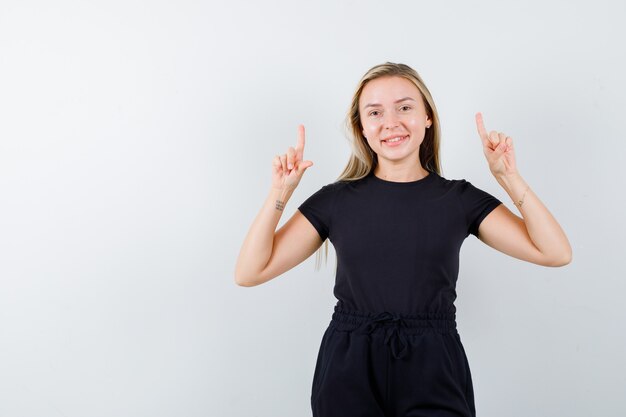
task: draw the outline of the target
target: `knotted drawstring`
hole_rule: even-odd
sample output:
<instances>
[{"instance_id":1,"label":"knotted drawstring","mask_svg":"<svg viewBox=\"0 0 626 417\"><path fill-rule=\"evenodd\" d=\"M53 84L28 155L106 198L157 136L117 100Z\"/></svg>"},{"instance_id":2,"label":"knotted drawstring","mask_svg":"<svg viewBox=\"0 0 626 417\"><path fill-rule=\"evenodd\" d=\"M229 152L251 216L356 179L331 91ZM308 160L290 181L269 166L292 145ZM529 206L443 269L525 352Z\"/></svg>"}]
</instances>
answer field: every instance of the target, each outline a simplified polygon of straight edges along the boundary
<instances>
[{"instance_id":1,"label":"knotted drawstring","mask_svg":"<svg viewBox=\"0 0 626 417\"><path fill-rule=\"evenodd\" d=\"M392 325L385 330L385 344L389 344L393 357L399 359L405 356L408 350L408 342L404 331L401 330L401 327L408 327L406 321L401 317L395 314L388 312L382 312L363 323L363 333L370 334L376 329L386 323L391 323Z\"/></svg>"},{"instance_id":2,"label":"knotted drawstring","mask_svg":"<svg viewBox=\"0 0 626 417\"><path fill-rule=\"evenodd\" d=\"M456 333L455 313L421 313L411 316L398 314L386 311L371 315L362 311L350 310L342 308L337 305L333 314L332 322L344 331L355 331L362 334L370 334L379 327L384 326L385 330L384 343L388 345L394 358L399 359L407 355L409 348L408 334L422 334L430 329L439 333Z\"/></svg>"}]
</instances>

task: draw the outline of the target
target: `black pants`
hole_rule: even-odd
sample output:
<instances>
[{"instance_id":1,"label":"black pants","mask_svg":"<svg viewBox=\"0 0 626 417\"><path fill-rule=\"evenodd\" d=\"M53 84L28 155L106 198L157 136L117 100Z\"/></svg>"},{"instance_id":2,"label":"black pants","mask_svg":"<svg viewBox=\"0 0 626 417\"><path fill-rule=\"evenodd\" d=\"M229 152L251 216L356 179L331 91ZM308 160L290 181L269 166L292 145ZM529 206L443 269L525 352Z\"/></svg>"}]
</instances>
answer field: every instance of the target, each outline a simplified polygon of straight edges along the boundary
<instances>
[{"instance_id":1,"label":"black pants","mask_svg":"<svg viewBox=\"0 0 626 417\"><path fill-rule=\"evenodd\" d=\"M311 396L311 404L314 417L475 417L475 410L473 388L468 361L457 330L454 315L432 314L421 316L401 316L386 312L378 314L343 310L336 305L331 321L323 336L315 368Z\"/></svg>"}]
</instances>

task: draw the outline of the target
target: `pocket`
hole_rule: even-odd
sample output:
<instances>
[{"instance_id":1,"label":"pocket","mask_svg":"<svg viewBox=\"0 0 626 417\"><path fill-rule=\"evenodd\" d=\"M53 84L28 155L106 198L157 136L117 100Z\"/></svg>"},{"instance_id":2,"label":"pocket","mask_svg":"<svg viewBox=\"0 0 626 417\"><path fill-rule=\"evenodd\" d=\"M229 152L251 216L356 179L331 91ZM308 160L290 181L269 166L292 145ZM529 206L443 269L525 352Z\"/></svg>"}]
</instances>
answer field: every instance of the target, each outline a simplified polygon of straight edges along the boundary
<instances>
[{"instance_id":1,"label":"pocket","mask_svg":"<svg viewBox=\"0 0 626 417\"><path fill-rule=\"evenodd\" d=\"M322 338L316 362L312 384L311 397L311 401L313 402L318 394L322 384L332 356L332 353L329 348L329 341L335 331L335 327L331 324L326 330Z\"/></svg>"}]
</instances>

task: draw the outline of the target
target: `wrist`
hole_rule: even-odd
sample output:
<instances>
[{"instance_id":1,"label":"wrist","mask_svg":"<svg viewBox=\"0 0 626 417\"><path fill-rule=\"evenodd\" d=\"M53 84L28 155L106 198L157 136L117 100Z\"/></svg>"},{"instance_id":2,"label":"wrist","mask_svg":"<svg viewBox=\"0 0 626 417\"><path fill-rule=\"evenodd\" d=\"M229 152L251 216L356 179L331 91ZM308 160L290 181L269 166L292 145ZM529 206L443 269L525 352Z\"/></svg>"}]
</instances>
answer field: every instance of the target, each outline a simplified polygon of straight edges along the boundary
<instances>
[{"instance_id":1,"label":"wrist","mask_svg":"<svg viewBox=\"0 0 626 417\"><path fill-rule=\"evenodd\" d=\"M499 175L495 177L498 182L505 190L507 192L513 203L516 207L521 208L524 203L525 198L528 192L530 187L524 180L518 172L507 174Z\"/></svg>"},{"instance_id":2,"label":"wrist","mask_svg":"<svg viewBox=\"0 0 626 417\"><path fill-rule=\"evenodd\" d=\"M527 185L523 179L517 171L512 173L502 174L495 175L497 182L504 187L507 191L516 185L522 184Z\"/></svg>"},{"instance_id":3,"label":"wrist","mask_svg":"<svg viewBox=\"0 0 626 417\"><path fill-rule=\"evenodd\" d=\"M277 187L271 187L270 190L270 194L273 196L291 196L295 190L295 188L291 187L281 187L275 188Z\"/></svg>"},{"instance_id":4,"label":"wrist","mask_svg":"<svg viewBox=\"0 0 626 417\"><path fill-rule=\"evenodd\" d=\"M269 194L268 199L272 205L277 209L281 211L283 210L287 202L293 193L294 189L289 187L283 188L277 188L271 187Z\"/></svg>"}]
</instances>

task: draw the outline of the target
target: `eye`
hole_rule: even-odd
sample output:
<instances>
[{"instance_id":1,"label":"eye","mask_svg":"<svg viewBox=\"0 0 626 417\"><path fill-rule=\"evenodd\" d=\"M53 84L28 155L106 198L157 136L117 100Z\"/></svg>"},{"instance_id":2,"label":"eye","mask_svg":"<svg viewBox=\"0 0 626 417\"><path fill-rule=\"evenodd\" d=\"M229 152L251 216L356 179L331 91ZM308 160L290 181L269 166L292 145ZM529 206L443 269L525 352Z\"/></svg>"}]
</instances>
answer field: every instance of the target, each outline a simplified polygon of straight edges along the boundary
<instances>
[{"instance_id":1,"label":"eye","mask_svg":"<svg viewBox=\"0 0 626 417\"><path fill-rule=\"evenodd\" d=\"M411 109L411 107L407 105L403 106L400 108L404 108Z\"/></svg>"},{"instance_id":2,"label":"eye","mask_svg":"<svg viewBox=\"0 0 626 417\"><path fill-rule=\"evenodd\" d=\"M369 113L370 116L375 116L374 112L375 113L377 113L379 112L375 110Z\"/></svg>"}]
</instances>

